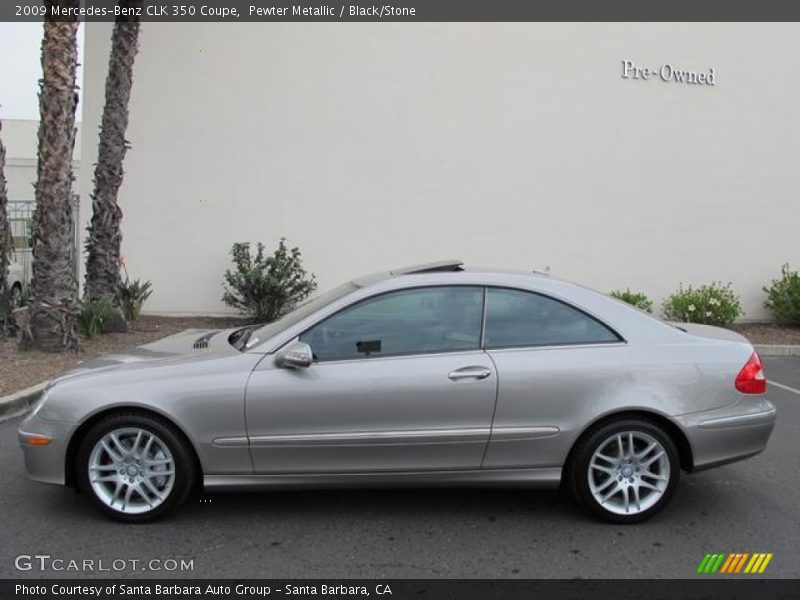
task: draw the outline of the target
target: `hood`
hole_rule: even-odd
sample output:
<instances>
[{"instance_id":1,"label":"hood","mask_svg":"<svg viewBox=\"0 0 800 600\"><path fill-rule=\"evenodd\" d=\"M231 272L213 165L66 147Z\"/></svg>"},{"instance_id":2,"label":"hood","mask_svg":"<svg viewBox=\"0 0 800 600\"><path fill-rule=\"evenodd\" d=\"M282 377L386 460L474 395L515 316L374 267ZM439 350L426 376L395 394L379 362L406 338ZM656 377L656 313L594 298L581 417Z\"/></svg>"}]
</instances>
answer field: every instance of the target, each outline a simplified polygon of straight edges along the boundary
<instances>
[{"instance_id":1,"label":"hood","mask_svg":"<svg viewBox=\"0 0 800 600\"><path fill-rule=\"evenodd\" d=\"M737 332L721 327L692 323L683 323L671 322L670 324L682 330L691 335L704 338L718 340L750 344L749 340Z\"/></svg>"},{"instance_id":2,"label":"hood","mask_svg":"<svg viewBox=\"0 0 800 600\"><path fill-rule=\"evenodd\" d=\"M146 367L164 364L194 362L224 356L237 355L241 352L228 342L229 336L242 328L220 330L189 329L151 343L128 349L123 352L105 355L79 363L73 368L53 380L52 384L91 373L103 371Z\"/></svg>"}]
</instances>

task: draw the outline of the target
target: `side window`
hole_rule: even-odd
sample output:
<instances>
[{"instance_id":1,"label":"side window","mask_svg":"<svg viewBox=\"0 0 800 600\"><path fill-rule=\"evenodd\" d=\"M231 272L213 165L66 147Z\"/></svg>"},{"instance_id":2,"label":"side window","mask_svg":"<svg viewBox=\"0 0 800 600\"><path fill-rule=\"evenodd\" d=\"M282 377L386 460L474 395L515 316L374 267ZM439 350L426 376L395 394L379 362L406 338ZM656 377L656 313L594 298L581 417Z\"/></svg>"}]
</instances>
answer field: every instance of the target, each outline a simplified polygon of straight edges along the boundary
<instances>
[{"instance_id":1,"label":"side window","mask_svg":"<svg viewBox=\"0 0 800 600\"><path fill-rule=\"evenodd\" d=\"M612 331L594 318L559 301L535 293L501 288L489 288L487 295L487 312L484 344L486 348L492 348L617 342L621 339Z\"/></svg>"},{"instance_id":2,"label":"side window","mask_svg":"<svg viewBox=\"0 0 800 600\"><path fill-rule=\"evenodd\" d=\"M480 348L480 336L483 307L483 288L468 286L451 286L412 289L393 292L363 301L332 316L303 333L299 339L310 346L317 360L334 360L377 356L428 353L475 349Z\"/></svg>"}]
</instances>

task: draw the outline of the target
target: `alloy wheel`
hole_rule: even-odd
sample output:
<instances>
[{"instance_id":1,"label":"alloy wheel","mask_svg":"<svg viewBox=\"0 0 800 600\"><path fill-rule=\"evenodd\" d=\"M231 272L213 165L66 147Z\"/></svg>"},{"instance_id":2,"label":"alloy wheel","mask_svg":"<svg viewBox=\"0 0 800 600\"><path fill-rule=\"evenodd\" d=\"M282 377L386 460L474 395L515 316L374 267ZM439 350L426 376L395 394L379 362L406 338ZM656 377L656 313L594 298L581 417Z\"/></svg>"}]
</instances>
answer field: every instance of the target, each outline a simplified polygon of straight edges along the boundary
<instances>
[{"instance_id":1,"label":"alloy wheel","mask_svg":"<svg viewBox=\"0 0 800 600\"><path fill-rule=\"evenodd\" d=\"M650 435L641 431L626 431L612 434L600 444L591 456L587 473L590 492L599 505L610 512L620 515L633 515L644 512L656 504L666 492L670 479L670 461L666 450L660 442Z\"/></svg>"},{"instance_id":2,"label":"alloy wheel","mask_svg":"<svg viewBox=\"0 0 800 600\"><path fill-rule=\"evenodd\" d=\"M88 477L91 487L98 499L111 509L126 514L139 514L151 511L160 505L169 497L175 482L175 462L168 446L156 435L148 430L136 427L124 427L107 432L94 446L88 459Z\"/></svg>"}]
</instances>

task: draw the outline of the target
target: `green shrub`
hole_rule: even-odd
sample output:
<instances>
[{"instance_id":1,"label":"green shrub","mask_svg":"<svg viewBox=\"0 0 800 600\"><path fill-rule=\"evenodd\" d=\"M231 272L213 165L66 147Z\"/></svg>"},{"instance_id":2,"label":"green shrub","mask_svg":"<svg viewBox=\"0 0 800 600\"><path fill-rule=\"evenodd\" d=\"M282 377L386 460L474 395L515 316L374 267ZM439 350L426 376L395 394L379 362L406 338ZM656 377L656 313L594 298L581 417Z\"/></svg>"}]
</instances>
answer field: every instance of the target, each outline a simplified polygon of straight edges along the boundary
<instances>
[{"instance_id":1,"label":"green shrub","mask_svg":"<svg viewBox=\"0 0 800 600\"><path fill-rule=\"evenodd\" d=\"M664 315L666 319L680 322L697 323L722 326L731 324L738 317L744 314L738 297L733 290L731 284L724 285L718 281L694 289L690 286L684 289L682 286L664 302Z\"/></svg>"},{"instance_id":2,"label":"green shrub","mask_svg":"<svg viewBox=\"0 0 800 600\"><path fill-rule=\"evenodd\" d=\"M653 303L646 294L639 292L632 292L628 287L625 291L615 290L610 293L611 297L618 299L634 306L651 314Z\"/></svg>"},{"instance_id":3,"label":"green shrub","mask_svg":"<svg viewBox=\"0 0 800 600\"><path fill-rule=\"evenodd\" d=\"M773 313L777 321L791 323L800 324L800 273L790 270L789 264L784 264L781 270L782 275L781 279L773 279L771 285L762 289L767 293L767 298L763 305Z\"/></svg>"},{"instance_id":4,"label":"green shrub","mask_svg":"<svg viewBox=\"0 0 800 600\"><path fill-rule=\"evenodd\" d=\"M114 309L110 300L105 298L97 300L84 300L79 303L80 314L79 317L79 326L81 334L90 339L94 339L100 335L104 323L113 316Z\"/></svg>"},{"instance_id":5,"label":"green shrub","mask_svg":"<svg viewBox=\"0 0 800 600\"><path fill-rule=\"evenodd\" d=\"M150 281L142 282L138 279L131 281L126 272L124 281L120 283L117 289L117 299L119 303L126 321L134 321L138 319L143 305L152 293L152 285Z\"/></svg>"},{"instance_id":6,"label":"green shrub","mask_svg":"<svg viewBox=\"0 0 800 600\"><path fill-rule=\"evenodd\" d=\"M317 286L314 275L308 277L302 263L301 251L296 247L289 249L285 243L285 238L281 238L277 250L270 256L265 256L263 243L258 242L255 256L251 255L249 243L237 243L233 245L231 252L235 268L224 273L225 280L223 302L259 322L269 322L288 312L309 295Z\"/></svg>"}]
</instances>

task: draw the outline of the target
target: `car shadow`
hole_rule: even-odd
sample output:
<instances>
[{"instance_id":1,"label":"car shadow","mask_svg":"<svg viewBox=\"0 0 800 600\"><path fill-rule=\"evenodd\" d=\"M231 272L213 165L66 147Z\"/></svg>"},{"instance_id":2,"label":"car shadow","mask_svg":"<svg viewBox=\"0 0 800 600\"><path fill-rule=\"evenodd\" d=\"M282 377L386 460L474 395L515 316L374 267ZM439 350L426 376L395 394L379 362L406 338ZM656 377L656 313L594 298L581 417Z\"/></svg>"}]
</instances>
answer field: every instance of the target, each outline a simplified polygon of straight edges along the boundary
<instances>
[{"instance_id":1,"label":"car shadow","mask_svg":"<svg viewBox=\"0 0 800 600\"><path fill-rule=\"evenodd\" d=\"M307 490L287 490L193 493L183 506L146 525L150 527L165 527L213 522L222 525L257 524L262 527L272 523L306 526L338 520L357 519L363 525L388 521L413 523L446 522L456 524L484 522L492 523L500 519L528 526L544 523L551 525L561 523L573 526L589 523L603 524L562 491L522 488L430 488ZM665 510L647 523L667 522L690 523L713 515L723 520L726 514L735 515L741 508L729 482L720 482L718 477L704 473L682 478L674 496ZM37 498L40 509L68 518L110 523L116 522L99 514L82 494L63 488L57 489L47 486ZM735 486L747 486L747 481L738 479Z\"/></svg>"},{"instance_id":2,"label":"car shadow","mask_svg":"<svg viewBox=\"0 0 800 600\"><path fill-rule=\"evenodd\" d=\"M251 521L257 518L261 523L273 519L284 523L301 518L304 522L357 516L363 520L404 519L420 521L447 518L492 520L501 515L535 515L548 518L568 519L583 518L583 511L569 498L555 490L525 489L447 488L353 489L337 490L290 490L193 493L183 506L146 525L187 524L212 519L216 521ZM48 487L39 489L44 493L38 495L36 504L42 504L41 509L59 515L69 514L71 518L115 522L99 514L84 495L72 489Z\"/></svg>"},{"instance_id":3,"label":"car shadow","mask_svg":"<svg viewBox=\"0 0 800 600\"><path fill-rule=\"evenodd\" d=\"M464 488L404 488L394 489L305 490L231 493L196 494L187 504L187 518L197 515L228 511L242 515L249 513L255 514L288 515L302 513L308 517L335 516L342 513L356 513L362 516L388 517L401 515L405 518L419 519L458 515L462 517L486 516L492 513L552 512L573 514L579 510L569 499L552 490Z\"/></svg>"}]
</instances>

